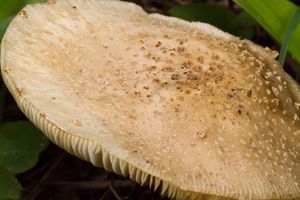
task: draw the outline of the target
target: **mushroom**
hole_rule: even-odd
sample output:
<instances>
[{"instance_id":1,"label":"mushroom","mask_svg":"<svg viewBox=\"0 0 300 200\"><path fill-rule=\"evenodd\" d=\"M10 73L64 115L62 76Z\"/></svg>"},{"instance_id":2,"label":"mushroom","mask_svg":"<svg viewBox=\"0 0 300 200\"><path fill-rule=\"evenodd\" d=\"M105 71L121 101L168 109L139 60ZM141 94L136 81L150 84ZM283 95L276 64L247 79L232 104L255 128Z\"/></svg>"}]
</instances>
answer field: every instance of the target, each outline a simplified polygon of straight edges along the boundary
<instances>
[{"instance_id":1,"label":"mushroom","mask_svg":"<svg viewBox=\"0 0 300 200\"><path fill-rule=\"evenodd\" d=\"M31 121L44 132L48 138L71 154L88 161L94 165L127 177L173 198L181 199L300 199L300 86L286 74L271 52L247 40L241 40L210 25L203 23L191 23L178 19L157 14L148 14L135 4L120 1L104 0L60 0L47 3L26 6L11 23L3 39L1 49L1 68L3 79L20 108Z\"/></svg>"}]
</instances>

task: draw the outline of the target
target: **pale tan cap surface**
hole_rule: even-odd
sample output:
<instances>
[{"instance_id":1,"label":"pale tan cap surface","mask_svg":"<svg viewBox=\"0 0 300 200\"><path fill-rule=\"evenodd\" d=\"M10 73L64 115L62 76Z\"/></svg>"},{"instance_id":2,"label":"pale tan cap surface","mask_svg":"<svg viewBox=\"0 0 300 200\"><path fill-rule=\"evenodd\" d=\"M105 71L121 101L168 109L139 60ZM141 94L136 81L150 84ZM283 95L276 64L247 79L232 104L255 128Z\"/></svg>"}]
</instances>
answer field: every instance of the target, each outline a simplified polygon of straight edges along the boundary
<instances>
[{"instance_id":1,"label":"pale tan cap surface","mask_svg":"<svg viewBox=\"0 0 300 200\"><path fill-rule=\"evenodd\" d=\"M281 68L268 51L248 41L242 41L209 25L201 23L190 23L180 20L159 15L148 15L139 7L134 4L116 1L94 0L62 0L52 4L39 4L25 7L10 25L1 45L1 65L3 79L24 113L55 143L69 152L96 165L131 178L142 184L147 183L153 188L178 199L198 199L202 197L209 199L295 199L300 197L300 104L299 87Z\"/></svg>"}]
</instances>

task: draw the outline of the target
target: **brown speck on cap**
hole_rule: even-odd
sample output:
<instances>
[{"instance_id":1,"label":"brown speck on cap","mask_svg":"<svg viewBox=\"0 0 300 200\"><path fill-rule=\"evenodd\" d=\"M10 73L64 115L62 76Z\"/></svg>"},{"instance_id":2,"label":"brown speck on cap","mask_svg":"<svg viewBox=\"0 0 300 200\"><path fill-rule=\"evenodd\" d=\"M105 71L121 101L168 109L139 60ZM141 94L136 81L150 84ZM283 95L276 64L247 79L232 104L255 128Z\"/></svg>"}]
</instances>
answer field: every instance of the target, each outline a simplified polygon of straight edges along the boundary
<instances>
[{"instance_id":1,"label":"brown speck on cap","mask_svg":"<svg viewBox=\"0 0 300 200\"><path fill-rule=\"evenodd\" d=\"M43 118L47 117L46 116L46 114L44 113L39 113L39 116Z\"/></svg>"},{"instance_id":2,"label":"brown speck on cap","mask_svg":"<svg viewBox=\"0 0 300 200\"><path fill-rule=\"evenodd\" d=\"M214 60L219 60L220 58L220 56L218 55L213 55L211 59Z\"/></svg>"},{"instance_id":3,"label":"brown speck on cap","mask_svg":"<svg viewBox=\"0 0 300 200\"><path fill-rule=\"evenodd\" d=\"M52 5L56 4L56 0L48 0L47 3L51 5Z\"/></svg>"},{"instance_id":4,"label":"brown speck on cap","mask_svg":"<svg viewBox=\"0 0 300 200\"><path fill-rule=\"evenodd\" d=\"M156 78L152 80L154 81L152 82L159 83L160 83L160 80Z\"/></svg>"},{"instance_id":5,"label":"brown speck on cap","mask_svg":"<svg viewBox=\"0 0 300 200\"><path fill-rule=\"evenodd\" d=\"M204 57L203 56L199 56L198 55L197 60L200 64L203 64L204 62Z\"/></svg>"},{"instance_id":6,"label":"brown speck on cap","mask_svg":"<svg viewBox=\"0 0 300 200\"><path fill-rule=\"evenodd\" d=\"M198 136L202 139L206 138L207 136L205 131L200 130L195 134Z\"/></svg>"},{"instance_id":7,"label":"brown speck on cap","mask_svg":"<svg viewBox=\"0 0 300 200\"><path fill-rule=\"evenodd\" d=\"M265 49L269 54L270 52L270 54L274 59L278 57L279 54L278 51L270 49L269 47L265 47Z\"/></svg>"},{"instance_id":8,"label":"brown speck on cap","mask_svg":"<svg viewBox=\"0 0 300 200\"><path fill-rule=\"evenodd\" d=\"M250 97L252 96L252 90L251 89L247 91L247 96Z\"/></svg>"},{"instance_id":9,"label":"brown speck on cap","mask_svg":"<svg viewBox=\"0 0 300 200\"><path fill-rule=\"evenodd\" d=\"M183 47L178 47L177 50L178 53L183 53L185 50L185 48Z\"/></svg>"},{"instance_id":10,"label":"brown speck on cap","mask_svg":"<svg viewBox=\"0 0 300 200\"><path fill-rule=\"evenodd\" d=\"M187 95L188 95L192 92L190 90L186 90L185 93Z\"/></svg>"},{"instance_id":11,"label":"brown speck on cap","mask_svg":"<svg viewBox=\"0 0 300 200\"><path fill-rule=\"evenodd\" d=\"M189 73L187 75L187 79L189 80L193 80L194 81L199 79L199 76L197 74Z\"/></svg>"},{"instance_id":12,"label":"brown speck on cap","mask_svg":"<svg viewBox=\"0 0 300 200\"><path fill-rule=\"evenodd\" d=\"M181 78L180 74L172 74L171 77L172 80L179 80Z\"/></svg>"},{"instance_id":13,"label":"brown speck on cap","mask_svg":"<svg viewBox=\"0 0 300 200\"><path fill-rule=\"evenodd\" d=\"M28 18L28 15L26 10L21 10L19 13L19 15L23 18Z\"/></svg>"},{"instance_id":14,"label":"brown speck on cap","mask_svg":"<svg viewBox=\"0 0 300 200\"><path fill-rule=\"evenodd\" d=\"M20 95L24 92L24 88L16 88L17 93Z\"/></svg>"},{"instance_id":15,"label":"brown speck on cap","mask_svg":"<svg viewBox=\"0 0 300 200\"><path fill-rule=\"evenodd\" d=\"M164 72L174 72L175 70L173 67L169 66L167 67L163 67L162 70Z\"/></svg>"},{"instance_id":16,"label":"brown speck on cap","mask_svg":"<svg viewBox=\"0 0 300 200\"><path fill-rule=\"evenodd\" d=\"M193 70L196 72L201 72L202 70L202 66L200 65L196 65L198 66L193 67Z\"/></svg>"},{"instance_id":17,"label":"brown speck on cap","mask_svg":"<svg viewBox=\"0 0 300 200\"><path fill-rule=\"evenodd\" d=\"M300 103L295 103L295 106L297 110L300 110Z\"/></svg>"},{"instance_id":18,"label":"brown speck on cap","mask_svg":"<svg viewBox=\"0 0 300 200\"><path fill-rule=\"evenodd\" d=\"M158 67L153 65L147 68L149 69L147 70L152 71L156 69Z\"/></svg>"},{"instance_id":19,"label":"brown speck on cap","mask_svg":"<svg viewBox=\"0 0 300 200\"><path fill-rule=\"evenodd\" d=\"M73 122L75 126L79 127L83 126L82 125L81 121L77 120L74 120Z\"/></svg>"},{"instance_id":20,"label":"brown speck on cap","mask_svg":"<svg viewBox=\"0 0 300 200\"><path fill-rule=\"evenodd\" d=\"M160 47L162 43L159 41L158 41L155 46L156 47Z\"/></svg>"},{"instance_id":21,"label":"brown speck on cap","mask_svg":"<svg viewBox=\"0 0 300 200\"><path fill-rule=\"evenodd\" d=\"M215 199L222 200L236 199L253 200L270 199L283 200L300 198L300 89L298 84L284 72L282 66L275 60L272 52L246 40L241 40L210 25L199 22L192 23L158 14L148 14L135 4L122 1L102 0L61 0L35 5L28 5L25 9L31 15L25 20L21 11L8 28L1 45L1 68L3 80L22 111L38 127L56 144L72 154L97 166L124 176L158 191L172 199L183 200Z\"/></svg>"},{"instance_id":22,"label":"brown speck on cap","mask_svg":"<svg viewBox=\"0 0 300 200\"><path fill-rule=\"evenodd\" d=\"M134 135L134 132L130 131L129 130L128 135Z\"/></svg>"}]
</instances>

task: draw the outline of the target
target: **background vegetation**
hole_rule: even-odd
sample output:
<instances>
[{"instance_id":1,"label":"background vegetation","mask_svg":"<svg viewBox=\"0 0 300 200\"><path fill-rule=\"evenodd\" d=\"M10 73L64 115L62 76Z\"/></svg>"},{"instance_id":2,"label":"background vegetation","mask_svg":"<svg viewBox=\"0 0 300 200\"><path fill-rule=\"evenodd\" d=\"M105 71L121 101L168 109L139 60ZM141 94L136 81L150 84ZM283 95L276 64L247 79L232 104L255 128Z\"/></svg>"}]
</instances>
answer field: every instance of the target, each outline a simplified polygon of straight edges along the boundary
<instances>
[{"instance_id":1,"label":"background vegetation","mask_svg":"<svg viewBox=\"0 0 300 200\"><path fill-rule=\"evenodd\" d=\"M90 164L68 155L47 140L26 118L19 110L2 81L0 87L0 200L10 200L23 199L28 200L39 199L48 200L52 199L59 200L67 199L77 200L81 199L85 200L136 199L168 199L162 197L146 188L141 187L129 180L94 167ZM280 61L284 66L285 70L293 77L299 81L300 73L299 65L300 61L300 10L298 5L299 1L277 0L161 0L134 0L149 12L157 12L182 18L187 20L207 22L244 39L248 39L275 50L281 50ZM44 0L0 0L0 39L1 39L9 23L16 13L25 5L31 3L41 2ZM290 54L285 61L285 57L287 50Z\"/></svg>"}]
</instances>

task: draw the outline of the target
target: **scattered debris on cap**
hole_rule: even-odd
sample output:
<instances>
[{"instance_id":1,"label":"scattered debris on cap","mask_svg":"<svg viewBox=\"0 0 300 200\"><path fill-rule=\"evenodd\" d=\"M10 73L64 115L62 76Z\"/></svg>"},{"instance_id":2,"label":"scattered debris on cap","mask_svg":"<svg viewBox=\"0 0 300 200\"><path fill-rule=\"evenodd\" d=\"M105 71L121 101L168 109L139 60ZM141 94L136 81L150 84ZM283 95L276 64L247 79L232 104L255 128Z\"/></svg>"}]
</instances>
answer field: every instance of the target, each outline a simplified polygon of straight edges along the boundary
<instances>
[{"instance_id":1,"label":"scattered debris on cap","mask_svg":"<svg viewBox=\"0 0 300 200\"><path fill-rule=\"evenodd\" d=\"M22 111L56 144L71 154L88 161L97 166L127 177L175 199L300 199L300 89L298 84L287 75L275 59L276 53L247 41L241 40L210 25L203 23L191 23L181 20L156 14L148 14L135 4L120 1L106 0L91 0L87 1L71 0L52 0L47 3L26 6L11 23L3 39L1 49L1 68L3 79Z\"/></svg>"}]
</instances>

